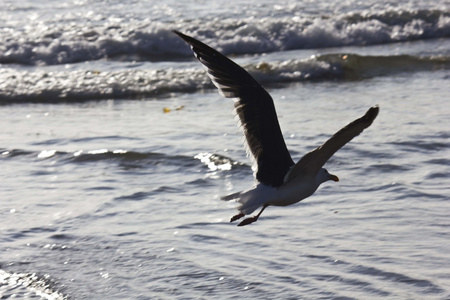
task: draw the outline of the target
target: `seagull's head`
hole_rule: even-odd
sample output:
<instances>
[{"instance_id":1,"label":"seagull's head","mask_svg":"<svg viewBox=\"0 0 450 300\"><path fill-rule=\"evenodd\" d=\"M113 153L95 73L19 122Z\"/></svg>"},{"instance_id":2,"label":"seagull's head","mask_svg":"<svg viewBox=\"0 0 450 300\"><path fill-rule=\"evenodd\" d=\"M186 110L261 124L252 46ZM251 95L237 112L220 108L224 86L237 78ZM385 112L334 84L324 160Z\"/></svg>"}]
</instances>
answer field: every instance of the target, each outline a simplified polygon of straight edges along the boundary
<instances>
[{"instance_id":1,"label":"seagull's head","mask_svg":"<svg viewBox=\"0 0 450 300\"><path fill-rule=\"evenodd\" d=\"M322 168L319 172L317 176L319 183L320 184L327 181L331 180L337 182L339 181L339 178L335 175L331 174L324 168Z\"/></svg>"}]
</instances>

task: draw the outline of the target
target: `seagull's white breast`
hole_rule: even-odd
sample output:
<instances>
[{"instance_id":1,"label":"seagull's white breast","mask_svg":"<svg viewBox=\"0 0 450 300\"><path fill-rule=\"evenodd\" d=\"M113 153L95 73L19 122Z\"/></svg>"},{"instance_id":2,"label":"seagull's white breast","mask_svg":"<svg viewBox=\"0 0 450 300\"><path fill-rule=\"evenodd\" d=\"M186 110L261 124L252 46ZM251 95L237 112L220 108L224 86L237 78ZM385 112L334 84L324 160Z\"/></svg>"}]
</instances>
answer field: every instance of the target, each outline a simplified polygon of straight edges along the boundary
<instances>
[{"instance_id":1,"label":"seagull's white breast","mask_svg":"<svg viewBox=\"0 0 450 300\"><path fill-rule=\"evenodd\" d=\"M287 183L279 187L276 191L275 199L271 200L268 204L275 206L287 206L293 204L302 200L308 197L314 193L317 189L320 183L318 185L316 178L312 178L304 176L298 176Z\"/></svg>"}]
</instances>

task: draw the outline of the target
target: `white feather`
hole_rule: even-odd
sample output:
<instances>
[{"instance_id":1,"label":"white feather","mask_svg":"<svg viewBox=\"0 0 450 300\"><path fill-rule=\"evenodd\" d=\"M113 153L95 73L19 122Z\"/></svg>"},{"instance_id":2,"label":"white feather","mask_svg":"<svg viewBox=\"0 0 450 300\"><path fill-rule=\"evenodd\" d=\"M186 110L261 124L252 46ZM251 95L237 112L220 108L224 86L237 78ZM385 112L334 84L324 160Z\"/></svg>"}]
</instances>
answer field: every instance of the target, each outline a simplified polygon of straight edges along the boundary
<instances>
[{"instance_id":1,"label":"white feather","mask_svg":"<svg viewBox=\"0 0 450 300\"><path fill-rule=\"evenodd\" d=\"M277 188L273 187L260 183L259 183L251 189L239 193L239 198L235 199L241 204L237 207L238 210L246 215L253 213L257 209L262 205L270 202L275 199L276 199L277 195Z\"/></svg>"}]
</instances>

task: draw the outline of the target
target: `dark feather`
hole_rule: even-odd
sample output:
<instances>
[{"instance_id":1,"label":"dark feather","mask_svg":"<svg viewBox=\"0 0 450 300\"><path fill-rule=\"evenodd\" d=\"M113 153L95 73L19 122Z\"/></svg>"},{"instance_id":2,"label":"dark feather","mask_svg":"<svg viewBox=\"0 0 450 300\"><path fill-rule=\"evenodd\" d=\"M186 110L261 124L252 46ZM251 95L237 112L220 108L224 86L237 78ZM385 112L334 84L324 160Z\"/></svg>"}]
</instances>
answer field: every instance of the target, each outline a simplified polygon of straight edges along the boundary
<instances>
[{"instance_id":1,"label":"dark feather","mask_svg":"<svg viewBox=\"0 0 450 300\"><path fill-rule=\"evenodd\" d=\"M176 31L173 31L189 44L194 52L197 59L205 66L210 77L221 93L228 98L237 98L235 105L237 113L242 124L249 149L255 159L257 164L256 179L265 184L277 187L283 183L284 178L290 167L294 164L285 143L284 139L282 135L273 101L271 97L268 93L248 72L232 61L212 48L193 38Z\"/></svg>"},{"instance_id":2,"label":"dark feather","mask_svg":"<svg viewBox=\"0 0 450 300\"><path fill-rule=\"evenodd\" d=\"M285 182L287 182L301 173L306 174L317 174L319 171L332 155L364 130L370 126L378 114L379 110L379 106L374 106L369 109L364 116L350 123L336 133L321 146L303 156L290 172Z\"/></svg>"}]
</instances>

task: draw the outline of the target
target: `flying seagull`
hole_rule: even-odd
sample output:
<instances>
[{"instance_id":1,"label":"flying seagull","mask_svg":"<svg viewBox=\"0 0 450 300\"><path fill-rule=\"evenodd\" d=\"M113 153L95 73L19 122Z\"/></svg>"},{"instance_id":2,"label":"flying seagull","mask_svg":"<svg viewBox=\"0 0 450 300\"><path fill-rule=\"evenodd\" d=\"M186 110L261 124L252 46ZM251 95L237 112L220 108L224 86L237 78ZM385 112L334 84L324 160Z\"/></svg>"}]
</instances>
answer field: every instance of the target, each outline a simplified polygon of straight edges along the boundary
<instances>
[{"instance_id":1,"label":"flying seagull","mask_svg":"<svg viewBox=\"0 0 450 300\"><path fill-rule=\"evenodd\" d=\"M239 213L232 217L230 223L252 213L262 206L261 210L255 216L244 219L238 226L248 225L258 220L263 211L269 206L287 206L298 202L312 195L322 183L330 180L339 181L337 176L329 173L323 166L334 153L372 124L379 111L378 105L371 107L364 116L355 120L337 132L323 144L305 155L295 164L290 155L285 143L279 124L273 101L269 93L246 71L238 65L214 49L199 41L178 31L173 31L191 46L195 56L203 65L212 81L222 95L227 98L234 98L236 111L242 125L248 148L248 152L254 156L256 184L253 188L222 197L222 200L235 200L241 204L237 208Z\"/></svg>"}]
</instances>

